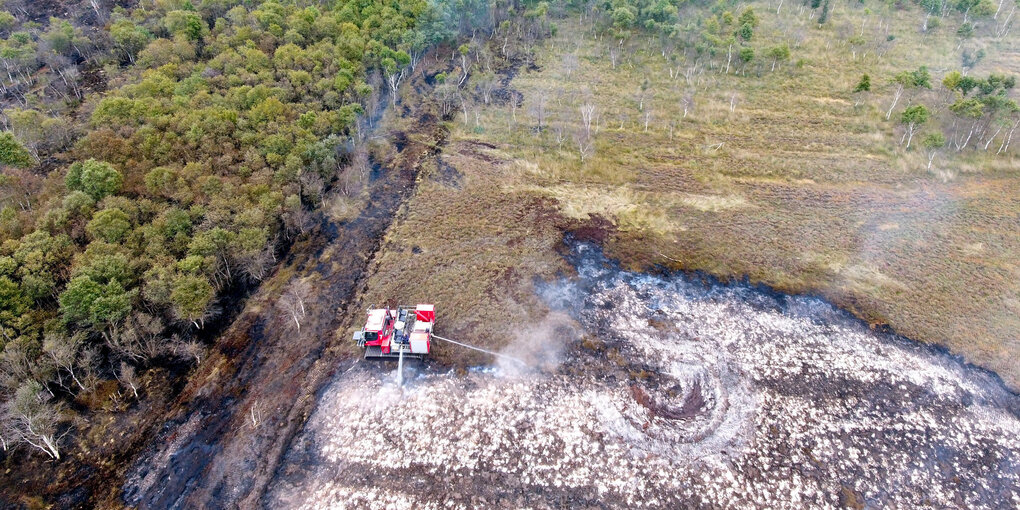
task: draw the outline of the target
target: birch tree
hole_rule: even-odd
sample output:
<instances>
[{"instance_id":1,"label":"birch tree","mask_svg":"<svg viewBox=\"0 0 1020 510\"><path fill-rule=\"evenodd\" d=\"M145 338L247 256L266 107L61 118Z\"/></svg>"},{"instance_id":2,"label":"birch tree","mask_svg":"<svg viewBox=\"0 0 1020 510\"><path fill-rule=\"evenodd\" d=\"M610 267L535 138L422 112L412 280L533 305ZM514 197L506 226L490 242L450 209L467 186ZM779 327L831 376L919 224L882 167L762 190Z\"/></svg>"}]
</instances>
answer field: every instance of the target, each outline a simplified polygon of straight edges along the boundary
<instances>
[{"instance_id":1,"label":"birch tree","mask_svg":"<svg viewBox=\"0 0 1020 510\"><path fill-rule=\"evenodd\" d=\"M922 125L927 122L930 116L930 111L924 106L919 104L911 106L904 110L901 116L901 121L906 127L905 133L901 139L900 143L902 146L904 139L906 140L906 149L909 149L913 136L920 127Z\"/></svg>"},{"instance_id":2,"label":"birch tree","mask_svg":"<svg viewBox=\"0 0 1020 510\"><path fill-rule=\"evenodd\" d=\"M536 91L531 106L531 112L535 117L538 123L538 130L540 131L544 129L547 109L550 95L547 89L542 88Z\"/></svg>"},{"instance_id":3,"label":"birch tree","mask_svg":"<svg viewBox=\"0 0 1020 510\"><path fill-rule=\"evenodd\" d=\"M475 84L476 90L482 98L484 104L487 105L491 102L493 93L498 85L498 82L493 74L489 73L486 73L482 75L478 75L472 80Z\"/></svg>"},{"instance_id":4,"label":"birch tree","mask_svg":"<svg viewBox=\"0 0 1020 510\"><path fill-rule=\"evenodd\" d=\"M695 91L692 89L687 89L681 98L680 103L683 113L683 118L687 117L689 113L693 112L695 107Z\"/></svg>"},{"instance_id":5,"label":"birch tree","mask_svg":"<svg viewBox=\"0 0 1020 510\"><path fill-rule=\"evenodd\" d=\"M765 53L767 57L772 59L771 71L774 72L779 63L789 60L790 56L790 50L788 44L783 44L770 47Z\"/></svg>"},{"instance_id":6,"label":"birch tree","mask_svg":"<svg viewBox=\"0 0 1020 510\"><path fill-rule=\"evenodd\" d=\"M934 160L939 151L945 146L946 140L943 134L938 132L925 136L922 143L927 153L928 161L926 170L930 172Z\"/></svg>"},{"instance_id":7,"label":"birch tree","mask_svg":"<svg viewBox=\"0 0 1020 510\"><path fill-rule=\"evenodd\" d=\"M123 385L131 390L135 399L138 399L138 392L137 390L140 383L138 379L135 367L126 362L122 361L117 372L117 378Z\"/></svg>"},{"instance_id":8,"label":"birch tree","mask_svg":"<svg viewBox=\"0 0 1020 510\"><path fill-rule=\"evenodd\" d=\"M56 460L60 460L59 439L57 433L62 407L58 404L51 404L40 383L30 379L20 385L11 399L4 403L3 416L5 428L15 441L25 443L44 453L49 457Z\"/></svg>"},{"instance_id":9,"label":"birch tree","mask_svg":"<svg viewBox=\"0 0 1020 510\"><path fill-rule=\"evenodd\" d=\"M894 77L893 82L897 88L894 89L893 100L886 116L886 120L889 120L893 111L901 98L905 90L923 88L932 89L930 74L926 66L922 66L914 71L906 71L899 73Z\"/></svg>"},{"instance_id":10,"label":"birch tree","mask_svg":"<svg viewBox=\"0 0 1020 510\"><path fill-rule=\"evenodd\" d=\"M307 314L305 303L308 298L311 294L311 286L307 280L303 279L296 279L289 285L287 289L281 297L278 303L279 308L284 312L295 325L296 328L299 332L301 328L301 322Z\"/></svg>"},{"instance_id":11,"label":"birch tree","mask_svg":"<svg viewBox=\"0 0 1020 510\"><path fill-rule=\"evenodd\" d=\"M583 127L586 137L592 137L592 123L596 114L596 108L595 104L589 101L581 105L579 109Z\"/></svg>"},{"instance_id":12,"label":"birch tree","mask_svg":"<svg viewBox=\"0 0 1020 510\"><path fill-rule=\"evenodd\" d=\"M852 91L854 96L854 107L858 106L863 101L865 96L871 89L870 75L864 73Z\"/></svg>"},{"instance_id":13,"label":"birch tree","mask_svg":"<svg viewBox=\"0 0 1020 510\"><path fill-rule=\"evenodd\" d=\"M81 336L68 337L61 335L50 334L46 336L43 345L43 350L51 359L59 371L65 371L80 391L87 391L86 387L76 373L79 363L79 354L82 340ZM57 383L67 390L72 390L64 381L63 373L58 373Z\"/></svg>"},{"instance_id":14,"label":"birch tree","mask_svg":"<svg viewBox=\"0 0 1020 510\"><path fill-rule=\"evenodd\" d=\"M592 137L582 129L579 129L575 135L574 140L579 153L579 157L582 164L584 163L594 155L594 145Z\"/></svg>"},{"instance_id":15,"label":"birch tree","mask_svg":"<svg viewBox=\"0 0 1020 510\"><path fill-rule=\"evenodd\" d=\"M187 359L189 358L194 360L196 364L200 364L205 350L204 345L193 339L188 339L186 340L175 337L171 340L172 349L173 353L179 357Z\"/></svg>"}]
</instances>

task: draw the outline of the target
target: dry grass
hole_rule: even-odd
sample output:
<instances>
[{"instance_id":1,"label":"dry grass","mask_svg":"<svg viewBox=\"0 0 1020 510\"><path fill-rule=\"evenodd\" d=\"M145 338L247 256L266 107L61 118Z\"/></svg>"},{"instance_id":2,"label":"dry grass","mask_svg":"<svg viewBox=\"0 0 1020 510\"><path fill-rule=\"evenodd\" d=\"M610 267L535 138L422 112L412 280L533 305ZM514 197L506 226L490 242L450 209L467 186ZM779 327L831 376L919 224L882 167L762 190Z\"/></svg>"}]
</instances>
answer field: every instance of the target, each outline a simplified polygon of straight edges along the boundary
<instances>
[{"instance_id":1,"label":"dry grass","mask_svg":"<svg viewBox=\"0 0 1020 510\"><path fill-rule=\"evenodd\" d=\"M499 183L509 163L482 146L463 141L454 141L448 146L435 167L424 173L415 196L408 201L398 220L390 230L373 270L364 299L365 303L412 304L422 302L434 303L437 307L438 331L444 336L497 350L506 345L518 330L541 319L548 312L536 295L533 285L535 278L551 278L559 271L570 270L556 253L562 235L554 224L555 218L548 204L530 195L505 192ZM486 355L437 342L433 357L442 362L464 366L485 361Z\"/></svg>"},{"instance_id":2,"label":"dry grass","mask_svg":"<svg viewBox=\"0 0 1020 510\"><path fill-rule=\"evenodd\" d=\"M884 120L892 73L926 64L933 70L933 82L959 65L960 54L954 32L959 20L948 19L934 34L919 34L920 16L915 9L900 11L879 7L869 14L855 2L837 4L830 25L818 30L809 11L787 6L782 19L765 2L752 2L762 21L754 42L756 50L778 42L791 42L793 60L776 72L750 70L744 77L707 70L695 78L696 108L684 118L679 103L688 85L668 77L667 63L653 43L631 40L632 50L614 70L604 55L609 41L595 40L572 20L561 21L559 35L539 49L539 71L520 74L510 85L525 95L514 124L509 107L477 105L466 126L459 116L456 148L472 141L495 145L488 156L503 162L477 174L471 163L453 163L466 171L464 190L423 190L445 203L412 204L409 219L442 218L465 226L444 239L453 248L427 258L469 285L463 298L450 297L446 306L470 308L496 276L474 267L532 267L555 260L538 249L552 250L554 232L543 228L541 242L524 250L507 247L496 232L527 227L504 209L540 196L554 199L563 215L579 218L595 213L614 219L621 231L608 245L612 253L634 267L657 263L707 271L723 277L746 276L786 291L819 293L875 323L886 323L911 338L940 343L999 373L1014 387L1020 386L1020 368L1012 361L1020 352L1020 288L1017 158L968 154L940 162L936 173L924 172L923 154L901 151L896 124ZM569 134L580 128L579 104L591 101L599 110L595 155L582 165ZM1016 71L1018 59L1016 40L983 40L989 55L973 72ZM883 59L857 49L856 58L846 39L858 33L863 22L867 41L884 40L887 25L897 39ZM875 89L863 106L854 108L849 90L863 72L870 72ZM649 79L651 119L647 131L635 95L643 78ZM538 131L534 106L542 94L547 96L546 130ZM579 67L568 76L564 68L563 54L577 54ZM413 237L405 230L394 238Z\"/></svg>"}]
</instances>

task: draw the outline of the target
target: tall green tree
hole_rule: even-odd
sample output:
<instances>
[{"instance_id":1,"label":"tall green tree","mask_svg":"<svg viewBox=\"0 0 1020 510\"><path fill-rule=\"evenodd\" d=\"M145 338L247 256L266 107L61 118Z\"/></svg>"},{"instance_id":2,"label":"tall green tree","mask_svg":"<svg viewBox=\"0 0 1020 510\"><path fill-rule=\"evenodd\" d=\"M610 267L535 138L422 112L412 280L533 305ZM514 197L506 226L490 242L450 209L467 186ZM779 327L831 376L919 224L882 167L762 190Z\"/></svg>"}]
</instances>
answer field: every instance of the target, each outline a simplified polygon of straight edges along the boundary
<instances>
[{"instance_id":1,"label":"tall green tree","mask_svg":"<svg viewBox=\"0 0 1020 510\"><path fill-rule=\"evenodd\" d=\"M920 127L922 125L927 122L930 117L930 111L923 105L918 104L906 108L901 115L901 123L905 125L906 129L900 143L902 144L904 139L906 139L906 149L909 149L913 136Z\"/></svg>"},{"instance_id":2,"label":"tall green tree","mask_svg":"<svg viewBox=\"0 0 1020 510\"><path fill-rule=\"evenodd\" d=\"M34 161L30 152L9 132L0 132L0 165L4 165L16 167L26 167L31 165Z\"/></svg>"},{"instance_id":3,"label":"tall green tree","mask_svg":"<svg viewBox=\"0 0 1020 510\"><path fill-rule=\"evenodd\" d=\"M65 184L68 189L74 191L82 191L98 201L107 196L117 193L123 184L123 175L107 163L101 162L92 159L81 162L77 162L71 165L65 178Z\"/></svg>"},{"instance_id":4,"label":"tall green tree","mask_svg":"<svg viewBox=\"0 0 1020 510\"><path fill-rule=\"evenodd\" d=\"M143 50L152 38L152 34L144 28L137 25L130 20L122 18L111 23L109 31L111 38L119 50L122 56L126 58L129 62L133 64L139 52Z\"/></svg>"},{"instance_id":5,"label":"tall green tree","mask_svg":"<svg viewBox=\"0 0 1020 510\"><path fill-rule=\"evenodd\" d=\"M178 278L174 284L170 296L176 315L182 320L193 323L197 327L201 328L211 303L214 297L214 289L205 278L193 275L185 275Z\"/></svg>"},{"instance_id":6,"label":"tall green tree","mask_svg":"<svg viewBox=\"0 0 1020 510\"><path fill-rule=\"evenodd\" d=\"M120 242L131 228L131 224L130 217L122 210L115 208L101 210L95 213L86 228L87 232L94 238L101 239L110 243L115 243Z\"/></svg>"},{"instance_id":7,"label":"tall green tree","mask_svg":"<svg viewBox=\"0 0 1020 510\"><path fill-rule=\"evenodd\" d=\"M163 23L166 30L175 37L182 37L188 40L195 41L201 40L208 31L208 27L197 12L182 10L176 10L167 13Z\"/></svg>"}]
</instances>

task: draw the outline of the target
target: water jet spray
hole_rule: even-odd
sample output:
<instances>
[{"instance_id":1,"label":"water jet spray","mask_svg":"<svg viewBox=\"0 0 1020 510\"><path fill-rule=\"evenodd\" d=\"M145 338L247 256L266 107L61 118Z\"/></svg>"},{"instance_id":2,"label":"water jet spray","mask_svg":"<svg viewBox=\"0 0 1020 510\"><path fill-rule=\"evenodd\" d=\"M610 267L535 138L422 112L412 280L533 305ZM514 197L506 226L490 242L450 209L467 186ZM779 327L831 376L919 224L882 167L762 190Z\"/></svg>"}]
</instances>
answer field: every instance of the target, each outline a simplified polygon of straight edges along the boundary
<instances>
[{"instance_id":1,"label":"water jet spray","mask_svg":"<svg viewBox=\"0 0 1020 510\"><path fill-rule=\"evenodd\" d=\"M405 357L422 360L430 353L433 339L439 340L470 349L486 353L496 357L513 361L527 367L526 362L518 358L432 334L436 319L434 304L419 304L413 307L406 305L400 305L392 309L388 307L380 308L370 307L367 312L368 317L364 327L353 334L353 339L359 347L365 349L364 360L398 360L396 380L398 386L402 386L403 378L402 372Z\"/></svg>"}]
</instances>

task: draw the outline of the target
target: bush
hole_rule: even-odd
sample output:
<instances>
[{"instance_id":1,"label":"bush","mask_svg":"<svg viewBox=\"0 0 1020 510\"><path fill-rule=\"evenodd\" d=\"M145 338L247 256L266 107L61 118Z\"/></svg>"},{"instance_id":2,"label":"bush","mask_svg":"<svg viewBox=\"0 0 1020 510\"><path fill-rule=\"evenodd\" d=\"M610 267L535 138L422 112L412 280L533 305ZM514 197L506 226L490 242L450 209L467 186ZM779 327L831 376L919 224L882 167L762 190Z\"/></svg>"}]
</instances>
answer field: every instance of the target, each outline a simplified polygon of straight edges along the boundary
<instances>
[{"instance_id":1,"label":"bush","mask_svg":"<svg viewBox=\"0 0 1020 510\"><path fill-rule=\"evenodd\" d=\"M120 191L123 181L123 176L109 164L90 159L89 160L72 164L65 178L65 184L68 190L85 192L96 201Z\"/></svg>"},{"instance_id":2,"label":"bush","mask_svg":"<svg viewBox=\"0 0 1020 510\"><path fill-rule=\"evenodd\" d=\"M2 132L0 135L0 165L5 165L17 167L25 167L30 166L33 162L33 158L27 149L9 132Z\"/></svg>"}]
</instances>

